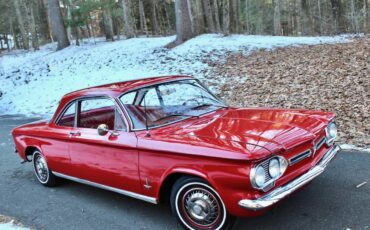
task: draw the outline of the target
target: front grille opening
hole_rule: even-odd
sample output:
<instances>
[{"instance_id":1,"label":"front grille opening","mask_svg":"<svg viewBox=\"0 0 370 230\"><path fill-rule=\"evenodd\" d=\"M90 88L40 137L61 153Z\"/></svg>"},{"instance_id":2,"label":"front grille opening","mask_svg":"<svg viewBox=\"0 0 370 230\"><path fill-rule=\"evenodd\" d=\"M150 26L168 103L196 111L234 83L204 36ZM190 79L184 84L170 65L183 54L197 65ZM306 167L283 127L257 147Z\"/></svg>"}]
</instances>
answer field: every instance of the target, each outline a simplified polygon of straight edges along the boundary
<instances>
[{"instance_id":1,"label":"front grille opening","mask_svg":"<svg viewBox=\"0 0 370 230\"><path fill-rule=\"evenodd\" d=\"M291 165L293 165L303 160L304 159L309 157L310 155L311 157L311 149L310 151L309 149L289 159L290 166Z\"/></svg>"},{"instance_id":2,"label":"front grille opening","mask_svg":"<svg viewBox=\"0 0 370 230\"><path fill-rule=\"evenodd\" d=\"M315 148L317 150L319 150L326 141L326 139L324 136L323 139L322 137L318 143L316 143Z\"/></svg>"}]
</instances>

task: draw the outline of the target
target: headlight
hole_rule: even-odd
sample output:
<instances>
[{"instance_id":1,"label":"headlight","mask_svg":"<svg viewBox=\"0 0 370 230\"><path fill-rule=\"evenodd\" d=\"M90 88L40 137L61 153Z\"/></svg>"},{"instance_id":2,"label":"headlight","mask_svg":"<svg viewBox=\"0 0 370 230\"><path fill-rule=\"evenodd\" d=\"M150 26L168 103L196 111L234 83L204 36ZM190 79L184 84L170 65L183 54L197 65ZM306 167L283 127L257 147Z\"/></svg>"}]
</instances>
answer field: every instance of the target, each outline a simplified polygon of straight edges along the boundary
<instances>
[{"instance_id":1,"label":"headlight","mask_svg":"<svg viewBox=\"0 0 370 230\"><path fill-rule=\"evenodd\" d=\"M280 156L275 156L259 164L251 169L250 179L253 187L257 189L267 190L273 186L275 181L283 175L288 166L288 162L287 161L284 157Z\"/></svg>"},{"instance_id":2,"label":"headlight","mask_svg":"<svg viewBox=\"0 0 370 230\"><path fill-rule=\"evenodd\" d=\"M326 129L326 133L327 141L328 144L332 143L337 137L337 128L335 123L334 122L330 122L332 123L329 123Z\"/></svg>"},{"instance_id":3,"label":"headlight","mask_svg":"<svg viewBox=\"0 0 370 230\"><path fill-rule=\"evenodd\" d=\"M279 162L276 158L271 160L270 159L269 166L269 175L273 178L275 178L279 176L280 174L280 166Z\"/></svg>"},{"instance_id":4,"label":"headlight","mask_svg":"<svg viewBox=\"0 0 370 230\"><path fill-rule=\"evenodd\" d=\"M256 169L255 178L255 183L258 187L262 187L265 183L266 178L265 173L265 171L263 167L262 166L258 166Z\"/></svg>"}]
</instances>

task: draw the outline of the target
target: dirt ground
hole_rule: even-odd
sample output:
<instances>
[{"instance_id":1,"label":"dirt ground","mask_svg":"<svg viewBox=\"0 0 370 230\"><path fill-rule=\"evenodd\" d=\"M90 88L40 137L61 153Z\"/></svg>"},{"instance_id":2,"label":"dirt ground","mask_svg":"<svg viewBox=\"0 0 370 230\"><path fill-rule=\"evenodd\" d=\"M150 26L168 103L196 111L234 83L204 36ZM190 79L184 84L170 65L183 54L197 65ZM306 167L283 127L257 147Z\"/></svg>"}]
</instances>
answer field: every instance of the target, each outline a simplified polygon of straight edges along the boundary
<instances>
[{"instance_id":1,"label":"dirt ground","mask_svg":"<svg viewBox=\"0 0 370 230\"><path fill-rule=\"evenodd\" d=\"M339 142L365 147L370 145L370 37L365 38L356 38L353 42L341 44L332 44L297 46L288 47L271 50L262 50L256 51L247 56L240 53L232 54L223 62L209 63L214 68L210 76L214 78L220 78L219 82L226 77L225 84L214 86L220 89L220 96L233 106L299 108L330 111L337 113L336 121L339 129Z\"/></svg>"}]
</instances>

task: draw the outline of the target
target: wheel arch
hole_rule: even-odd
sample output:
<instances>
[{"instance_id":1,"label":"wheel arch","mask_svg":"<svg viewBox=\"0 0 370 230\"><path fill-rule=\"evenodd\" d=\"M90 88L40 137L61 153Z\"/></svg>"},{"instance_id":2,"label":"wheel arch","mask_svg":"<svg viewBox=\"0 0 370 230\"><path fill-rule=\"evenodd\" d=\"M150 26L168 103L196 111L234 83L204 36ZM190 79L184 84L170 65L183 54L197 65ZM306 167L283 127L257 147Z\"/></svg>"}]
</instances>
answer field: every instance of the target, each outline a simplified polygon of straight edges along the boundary
<instances>
[{"instance_id":1,"label":"wheel arch","mask_svg":"<svg viewBox=\"0 0 370 230\"><path fill-rule=\"evenodd\" d=\"M167 173L163 177L161 181L157 195L159 203L167 203L169 200L171 191L173 186L177 180L183 177L193 177L203 179L213 187L213 182L209 179L208 175L202 172L195 170L186 168L188 169L176 168L178 169L174 169Z\"/></svg>"},{"instance_id":2,"label":"wheel arch","mask_svg":"<svg viewBox=\"0 0 370 230\"><path fill-rule=\"evenodd\" d=\"M38 150L42 155L42 152L39 147L32 145L28 145L30 146L26 146L24 153L25 159L29 162L33 161L32 160L32 157L35 150Z\"/></svg>"}]
</instances>

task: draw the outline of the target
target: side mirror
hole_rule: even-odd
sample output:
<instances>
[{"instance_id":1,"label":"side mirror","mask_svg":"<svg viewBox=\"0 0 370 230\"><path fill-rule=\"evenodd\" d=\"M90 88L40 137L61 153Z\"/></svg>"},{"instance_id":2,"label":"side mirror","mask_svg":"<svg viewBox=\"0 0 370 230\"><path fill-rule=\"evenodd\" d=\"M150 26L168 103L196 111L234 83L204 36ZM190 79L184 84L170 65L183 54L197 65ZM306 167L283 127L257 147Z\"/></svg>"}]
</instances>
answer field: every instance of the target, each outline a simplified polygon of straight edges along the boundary
<instances>
[{"instance_id":1,"label":"side mirror","mask_svg":"<svg viewBox=\"0 0 370 230\"><path fill-rule=\"evenodd\" d=\"M104 136L109 132L109 128L108 125L104 124L100 124L97 129L99 135Z\"/></svg>"}]
</instances>

